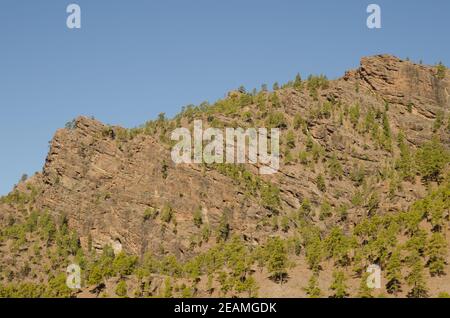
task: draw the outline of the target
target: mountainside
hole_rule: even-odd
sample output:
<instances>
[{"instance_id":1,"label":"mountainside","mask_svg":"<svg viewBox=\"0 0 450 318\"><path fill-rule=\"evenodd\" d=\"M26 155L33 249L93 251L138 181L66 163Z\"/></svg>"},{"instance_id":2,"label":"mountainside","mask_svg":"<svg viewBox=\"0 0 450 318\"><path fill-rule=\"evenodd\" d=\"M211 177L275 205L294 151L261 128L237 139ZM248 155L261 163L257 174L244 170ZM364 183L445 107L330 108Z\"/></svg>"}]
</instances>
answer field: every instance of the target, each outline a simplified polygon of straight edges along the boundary
<instances>
[{"instance_id":1,"label":"mountainside","mask_svg":"<svg viewBox=\"0 0 450 318\"><path fill-rule=\"evenodd\" d=\"M42 172L20 182L11 193L0 200L0 296L146 296L169 297L173 296L346 297L380 296L393 297L435 297L450 292L448 255L450 198L450 71L442 65L424 66L386 55L362 58L360 67L333 81L316 75L303 80L299 77L271 92L264 89L250 93L241 88L216 103L185 107L174 119L159 118L133 129L105 125L94 119L79 117L55 134ZM276 127L281 129L281 167L276 174L259 176L257 164L174 164L171 158L171 132L178 127L192 128L194 119L202 119L204 127ZM82 289L70 291L65 285L65 269L74 262L82 268ZM382 289L365 288L366 270L372 263L381 267Z\"/></svg>"}]
</instances>

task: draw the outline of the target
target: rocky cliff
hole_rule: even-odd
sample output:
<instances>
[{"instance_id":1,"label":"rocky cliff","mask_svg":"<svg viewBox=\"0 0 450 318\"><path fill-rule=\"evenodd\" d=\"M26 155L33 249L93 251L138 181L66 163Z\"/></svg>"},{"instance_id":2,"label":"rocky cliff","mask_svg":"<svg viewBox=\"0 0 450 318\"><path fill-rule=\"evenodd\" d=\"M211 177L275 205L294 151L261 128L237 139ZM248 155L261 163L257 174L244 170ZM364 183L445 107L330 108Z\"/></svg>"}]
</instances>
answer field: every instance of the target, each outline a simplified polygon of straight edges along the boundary
<instances>
[{"instance_id":1,"label":"rocky cliff","mask_svg":"<svg viewBox=\"0 0 450 318\"><path fill-rule=\"evenodd\" d=\"M79 234L81 248L101 251L106 244L139 256L150 251L156 255L173 255L178 259L188 259L215 245L225 226L228 235L238 235L250 246L256 247L275 235L287 239L297 236L297 216L308 202L311 212L305 217L327 235L336 225L348 234L362 221L375 215L393 215L409 209L412 203L426 196L437 180L426 182L419 172L404 177L397 164L402 155L403 144L413 153L435 138L445 148L449 148L450 72L436 67L416 64L386 55L362 58L360 68L348 72L341 78L331 81L318 77L286 84L272 93L263 91L253 94L238 92L215 104L187 109L172 120L159 119L132 130L106 125L94 119L79 117L64 129L58 130L53 138L43 170L28 180L19 184L14 191L32 197L24 204L5 199L0 207L0 218L3 224L25 217L31 210L47 211L56 218L63 216L68 220L68 226ZM175 165L170 158L170 132L180 126L191 128L193 119L202 119L206 126L223 127L256 127L277 126L282 128L282 156L280 172L267 176L259 176L254 165L228 167L224 165L187 164ZM204 240L207 231L213 239Z\"/></svg>"}]
</instances>

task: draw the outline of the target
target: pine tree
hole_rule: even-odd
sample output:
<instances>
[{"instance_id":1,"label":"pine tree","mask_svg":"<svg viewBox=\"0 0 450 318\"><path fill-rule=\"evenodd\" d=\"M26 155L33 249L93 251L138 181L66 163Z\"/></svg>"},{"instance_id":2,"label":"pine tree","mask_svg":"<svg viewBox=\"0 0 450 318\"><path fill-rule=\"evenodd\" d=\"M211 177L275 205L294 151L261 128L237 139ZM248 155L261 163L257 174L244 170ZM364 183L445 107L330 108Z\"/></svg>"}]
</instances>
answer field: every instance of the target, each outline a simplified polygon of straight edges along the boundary
<instances>
[{"instance_id":1,"label":"pine tree","mask_svg":"<svg viewBox=\"0 0 450 318\"><path fill-rule=\"evenodd\" d=\"M366 265L367 265L365 261L366 257L365 256L365 251L362 249L357 249L354 251L354 255L352 261L352 270L355 274L357 277L361 277L365 269L366 271Z\"/></svg>"},{"instance_id":2,"label":"pine tree","mask_svg":"<svg viewBox=\"0 0 450 318\"><path fill-rule=\"evenodd\" d=\"M337 211L337 215L339 216L340 221L346 221L348 217L348 208L347 204L342 204L338 207Z\"/></svg>"},{"instance_id":3,"label":"pine tree","mask_svg":"<svg viewBox=\"0 0 450 318\"><path fill-rule=\"evenodd\" d=\"M376 125L375 116L375 114L372 108L370 108L367 113L364 122L364 132L367 133L373 130Z\"/></svg>"},{"instance_id":4,"label":"pine tree","mask_svg":"<svg viewBox=\"0 0 450 318\"><path fill-rule=\"evenodd\" d=\"M325 200L321 205L320 208L319 216L320 220L324 220L332 216L333 215L332 210L332 208L329 202Z\"/></svg>"},{"instance_id":5,"label":"pine tree","mask_svg":"<svg viewBox=\"0 0 450 318\"><path fill-rule=\"evenodd\" d=\"M333 280L331 285L330 288L334 293L333 298L344 298L348 296L347 291L346 280L344 272L340 271L334 271L333 274Z\"/></svg>"},{"instance_id":6,"label":"pine tree","mask_svg":"<svg viewBox=\"0 0 450 318\"><path fill-rule=\"evenodd\" d=\"M395 164L395 168L399 171L402 178L406 180L413 181L415 176L415 172L414 161L412 156L411 151L407 144L406 144L404 135L401 131L398 136L398 143L400 150L400 157Z\"/></svg>"},{"instance_id":7,"label":"pine tree","mask_svg":"<svg viewBox=\"0 0 450 318\"><path fill-rule=\"evenodd\" d=\"M247 292L247 294L249 298L253 298L257 297L258 291L258 286L256 281L252 276L248 277L243 280L238 280L236 288L236 291L240 293Z\"/></svg>"},{"instance_id":8,"label":"pine tree","mask_svg":"<svg viewBox=\"0 0 450 318\"><path fill-rule=\"evenodd\" d=\"M286 137L286 145L291 149L295 148L296 140L294 132L291 130L289 130Z\"/></svg>"},{"instance_id":9,"label":"pine tree","mask_svg":"<svg viewBox=\"0 0 450 318\"><path fill-rule=\"evenodd\" d=\"M271 96L271 102L273 107L275 108L279 108L281 105L280 99L279 98L277 94L277 93L274 92Z\"/></svg>"},{"instance_id":10,"label":"pine tree","mask_svg":"<svg viewBox=\"0 0 450 318\"><path fill-rule=\"evenodd\" d=\"M293 126L295 130L297 130L301 128L305 127L306 123L302 116L300 114L296 114L293 121Z\"/></svg>"},{"instance_id":11,"label":"pine tree","mask_svg":"<svg viewBox=\"0 0 450 318\"><path fill-rule=\"evenodd\" d=\"M222 241L226 241L228 238L230 234L230 227L226 213L224 213L221 218L220 221L218 231L217 241L219 242Z\"/></svg>"},{"instance_id":12,"label":"pine tree","mask_svg":"<svg viewBox=\"0 0 450 318\"><path fill-rule=\"evenodd\" d=\"M330 172L331 173L329 173L332 179L336 179L337 178L341 179L341 178L343 174L343 169L341 164L337 158L335 154L333 154L328 163L328 168Z\"/></svg>"},{"instance_id":13,"label":"pine tree","mask_svg":"<svg viewBox=\"0 0 450 318\"><path fill-rule=\"evenodd\" d=\"M242 94L246 94L246 88L242 85L238 88L238 92Z\"/></svg>"},{"instance_id":14,"label":"pine tree","mask_svg":"<svg viewBox=\"0 0 450 318\"><path fill-rule=\"evenodd\" d=\"M433 132L436 132L443 126L444 122L444 118L445 114L443 110L438 110L436 114L436 117L433 126Z\"/></svg>"},{"instance_id":15,"label":"pine tree","mask_svg":"<svg viewBox=\"0 0 450 318\"><path fill-rule=\"evenodd\" d=\"M310 216L312 209L310 201L306 198L304 198L301 204L299 211L299 215L300 219L306 218Z\"/></svg>"},{"instance_id":16,"label":"pine tree","mask_svg":"<svg viewBox=\"0 0 450 318\"><path fill-rule=\"evenodd\" d=\"M327 257L335 259L336 263L345 266L349 264L349 258L348 254L350 249L350 242L349 238L345 235L341 229L337 227L334 227L329 235L325 241L325 246L327 253Z\"/></svg>"},{"instance_id":17,"label":"pine tree","mask_svg":"<svg viewBox=\"0 0 450 318\"><path fill-rule=\"evenodd\" d=\"M206 224L202 227L201 231L201 235L202 239L204 242L208 242L211 235L211 230L209 225L207 224Z\"/></svg>"},{"instance_id":18,"label":"pine tree","mask_svg":"<svg viewBox=\"0 0 450 318\"><path fill-rule=\"evenodd\" d=\"M120 297L126 297L127 295L127 285L125 281L123 280L121 280L117 285L115 291L116 295Z\"/></svg>"},{"instance_id":19,"label":"pine tree","mask_svg":"<svg viewBox=\"0 0 450 318\"><path fill-rule=\"evenodd\" d=\"M382 119L383 131L383 146L386 150L391 151L392 149L391 130L389 121L388 116L386 112L384 112L383 115Z\"/></svg>"},{"instance_id":20,"label":"pine tree","mask_svg":"<svg viewBox=\"0 0 450 318\"><path fill-rule=\"evenodd\" d=\"M316 178L316 184L318 188L321 192L323 192L327 189L326 188L325 180L322 174L319 174Z\"/></svg>"},{"instance_id":21,"label":"pine tree","mask_svg":"<svg viewBox=\"0 0 450 318\"><path fill-rule=\"evenodd\" d=\"M306 255L307 261L311 270L315 271L319 271L321 268L320 264L323 258L323 244L320 240L320 238L316 238L307 245L306 250Z\"/></svg>"},{"instance_id":22,"label":"pine tree","mask_svg":"<svg viewBox=\"0 0 450 318\"><path fill-rule=\"evenodd\" d=\"M441 175L444 168L448 163L450 159L450 154L440 142L436 137L432 141L425 144L417 151L416 156L416 162L418 169L422 176L424 180L429 181L440 181Z\"/></svg>"},{"instance_id":23,"label":"pine tree","mask_svg":"<svg viewBox=\"0 0 450 318\"><path fill-rule=\"evenodd\" d=\"M436 66L437 71L436 76L439 79L444 79L446 74L446 69L447 69L445 65L441 62L439 62Z\"/></svg>"},{"instance_id":24,"label":"pine tree","mask_svg":"<svg viewBox=\"0 0 450 318\"><path fill-rule=\"evenodd\" d=\"M447 254L447 244L445 239L442 234L437 232L433 234L427 245L426 249L426 253L428 257L427 265L429 269L430 275L434 276L438 275L439 276L444 274L445 261Z\"/></svg>"},{"instance_id":25,"label":"pine tree","mask_svg":"<svg viewBox=\"0 0 450 318\"><path fill-rule=\"evenodd\" d=\"M361 278L360 285L358 292L358 297L361 298L373 298L372 291L371 287L370 289L367 281L370 274L371 273L365 273L363 274Z\"/></svg>"},{"instance_id":26,"label":"pine tree","mask_svg":"<svg viewBox=\"0 0 450 318\"><path fill-rule=\"evenodd\" d=\"M229 278L227 273L223 271L220 271L218 275L218 280L221 286L221 291L223 296L225 296L228 292L232 290L233 286L233 285L230 278Z\"/></svg>"},{"instance_id":27,"label":"pine tree","mask_svg":"<svg viewBox=\"0 0 450 318\"><path fill-rule=\"evenodd\" d=\"M355 104L354 106L350 107L349 112L350 121L355 129L358 123L359 123L360 113L360 108L359 104Z\"/></svg>"},{"instance_id":28,"label":"pine tree","mask_svg":"<svg viewBox=\"0 0 450 318\"><path fill-rule=\"evenodd\" d=\"M164 292L163 294L164 298L172 298L173 296L173 289L171 280L168 276L165 280L164 287Z\"/></svg>"},{"instance_id":29,"label":"pine tree","mask_svg":"<svg viewBox=\"0 0 450 318\"><path fill-rule=\"evenodd\" d=\"M412 226L412 229L417 228L415 231L412 232L413 234L410 239L406 242L406 246L408 250L415 252L416 251L418 252L420 256L423 256L425 249L427 241L427 232L417 226L422 218L423 213L417 209L417 213L410 213L409 216L411 217L410 221L411 226L413 224L418 224L414 226Z\"/></svg>"},{"instance_id":30,"label":"pine tree","mask_svg":"<svg viewBox=\"0 0 450 318\"><path fill-rule=\"evenodd\" d=\"M294 83L293 85L296 90L300 90L302 86L302 80L300 74L298 73L295 78Z\"/></svg>"},{"instance_id":31,"label":"pine tree","mask_svg":"<svg viewBox=\"0 0 450 318\"><path fill-rule=\"evenodd\" d=\"M285 216L284 215L281 219L281 226L280 224L282 231L287 233L289 231L289 227L290 221L289 217Z\"/></svg>"},{"instance_id":32,"label":"pine tree","mask_svg":"<svg viewBox=\"0 0 450 318\"><path fill-rule=\"evenodd\" d=\"M115 274L120 274L118 275L124 276L132 274L138 260L139 259L135 256L129 256L125 253L121 251L115 258L112 263L112 269Z\"/></svg>"},{"instance_id":33,"label":"pine tree","mask_svg":"<svg viewBox=\"0 0 450 318\"><path fill-rule=\"evenodd\" d=\"M431 194L431 200L424 199L427 204L426 208L428 211L428 218L432 226L434 231L441 231L444 225L446 217L448 206L448 202L446 205L446 199L448 196L448 192L446 192L445 187L441 190L437 190Z\"/></svg>"},{"instance_id":34,"label":"pine tree","mask_svg":"<svg viewBox=\"0 0 450 318\"><path fill-rule=\"evenodd\" d=\"M275 238L270 238L268 242L267 241L266 251L268 258L267 265L268 269L272 276L274 280L278 281L282 283L284 278L287 274L287 262L288 262L286 249L282 240L278 237L273 237Z\"/></svg>"},{"instance_id":35,"label":"pine tree","mask_svg":"<svg viewBox=\"0 0 450 318\"><path fill-rule=\"evenodd\" d=\"M412 288L408 294L408 298L424 298L428 297L428 292L424 278L423 271L424 267L420 256L417 251L413 251L408 260L410 264L410 272L406 279L409 286Z\"/></svg>"},{"instance_id":36,"label":"pine tree","mask_svg":"<svg viewBox=\"0 0 450 318\"><path fill-rule=\"evenodd\" d=\"M318 285L318 276L315 272L310 278L308 284L308 285L304 290L309 297L312 298L320 298L322 293Z\"/></svg>"},{"instance_id":37,"label":"pine tree","mask_svg":"<svg viewBox=\"0 0 450 318\"><path fill-rule=\"evenodd\" d=\"M193 216L194 224L196 227L200 228L203 223L202 217L202 213L201 208L197 208L199 209L196 209Z\"/></svg>"},{"instance_id":38,"label":"pine tree","mask_svg":"<svg viewBox=\"0 0 450 318\"><path fill-rule=\"evenodd\" d=\"M279 188L275 185L271 183L267 183L262 186L261 193L261 204L266 208L274 212L277 212L281 205L280 192Z\"/></svg>"},{"instance_id":39,"label":"pine tree","mask_svg":"<svg viewBox=\"0 0 450 318\"><path fill-rule=\"evenodd\" d=\"M163 207L161 215L161 220L166 223L170 223L171 219L172 221L173 214L173 210L170 205L167 204Z\"/></svg>"},{"instance_id":40,"label":"pine tree","mask_svg":"<svg viewBox=\"0 0 450 318\"><path fill-rule=\"evenodd\" d=\"M387 278L386 290L391 294L396 294L401 291L401 266L400 251L396 249L391 255L387 263L386 268L386 280Z\"/></svg>"}]
</instances>

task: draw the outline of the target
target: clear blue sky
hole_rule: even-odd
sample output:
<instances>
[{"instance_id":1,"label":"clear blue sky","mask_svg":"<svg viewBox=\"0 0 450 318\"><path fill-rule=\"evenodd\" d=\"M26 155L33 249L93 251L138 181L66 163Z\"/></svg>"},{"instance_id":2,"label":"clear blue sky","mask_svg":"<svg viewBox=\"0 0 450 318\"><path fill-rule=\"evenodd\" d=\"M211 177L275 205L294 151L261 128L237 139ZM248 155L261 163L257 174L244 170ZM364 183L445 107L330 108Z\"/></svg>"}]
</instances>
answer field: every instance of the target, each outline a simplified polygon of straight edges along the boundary
<instances>
[{"instance_id":1,"label":"clear blue sky","mask_svg":"<svg viewBox=\"0 0 450 318\"><path fill-rule=\"evenodd\" d=\"M306 76L311 73L323 73L332 78L341 76L345 70L358 66L360 57L380 53L389 53L434 65L438 60L450 65L450 43L449 38L450 0L421 1L391 0L302 1L298 0L191 0L146 0L44 0L36 1L14 0L1 0L0 5L0 171L0 194L8 193L23 173L31 174L42 169L48 149L48 143L56 129L78 115L91 115L107 123L132 127L154 118L162 111L172 117L183 105L221 98L228 91L241 85L250 89L263 83L284 82L294 78L297 71ZM366 26L366 6L371 3L378 3L382 9L382 30L369 30ZM82 30L69 30L66 26L66 6L71 3L78 3L82 10Z\"/></svg>"}]
</instances>

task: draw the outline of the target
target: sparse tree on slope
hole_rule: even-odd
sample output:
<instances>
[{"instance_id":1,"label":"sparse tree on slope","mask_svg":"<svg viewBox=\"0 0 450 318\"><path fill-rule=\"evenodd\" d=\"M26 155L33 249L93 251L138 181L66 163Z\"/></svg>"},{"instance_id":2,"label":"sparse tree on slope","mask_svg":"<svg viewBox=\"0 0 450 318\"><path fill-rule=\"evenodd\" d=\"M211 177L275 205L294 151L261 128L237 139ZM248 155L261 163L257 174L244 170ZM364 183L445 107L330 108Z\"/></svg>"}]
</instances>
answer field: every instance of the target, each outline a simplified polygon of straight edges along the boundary
<instances>
[{"instance_id":1,"label":"sparse tree on slope","mask_svg":"<svg viewBox=\"0 0 450 318\"><path fill-rule=\"evenodd\" d=\"M330 288L334 293L332 297L335 298L344 298L348 296L346 282L346 280L344 272L340 271L337 271L333 272L333 280L331 285Z\"/></svg>"},{"instance_id":2,"label":"sparse tree on slope","mask_svg":"<svg viewBox=\"0 0 450 318\"><path fill-rule=\"evenodd\" d=\"M428 297L428 292L425 281L423 271L424 268L422 260L418 252L414 251L407 261L410 263L410 272L406 279L409 286L412 288L408 294L408 298L424 298Z\"/></svg>"},{"instance_id":3,"label":"sparse tree on slope","mask_svg":"<svg viewBox=\"0 0 450 318\"><path fill-rule=\"evenodd\" d=\"M427 265L432 276L439 276L444 274L445 261L447 254L447 244L445 239L441 233L434 233L431 238L427 245L426 252L429 258L428 259Z\"/></svg>"},{"instance_id":4,"label":"sparse tree on slope","mask_svg":"<svg viewBox=\"0 0 450 318\"><path fill-rule=\"evenodd\" d=\"M270 238L268 242L266 247L266 251L268 256L268 264L267 262L268 269L274 279L282 283L284 278L287 274L287 262L288 262L286 249L282 240L277 237L273 237L275 238Z\"/></svg>"},{"instance_id":5,"label":"sparse tree on slope","mask_svg":"<svg viewBox=\"0 0 450 318\"><path fill-rule=\"evenodd\" d=\"M307 294L310 298L320 298L322 293L318 285L318 276L315 272L310 278L308 284L309 285L305 288L304 289Z\"/></svg>"},{"instance_id":6,"label":"sparse tree on slope","mask_svg":"<svg viewBox=\"0 0 450 318\"><path fill-rule=\"evenodd\" d=\"M386 280L387 278L386 290L391 294L396 294L401 291L401 258L400 251L396 250L391 255L387 263L386 270Z\"/></svg>"}]
</instances>

